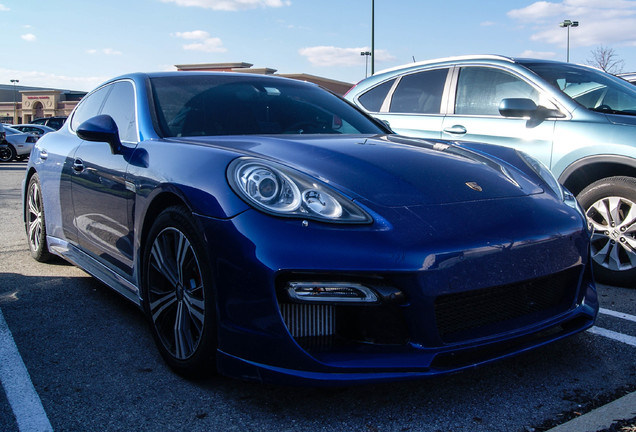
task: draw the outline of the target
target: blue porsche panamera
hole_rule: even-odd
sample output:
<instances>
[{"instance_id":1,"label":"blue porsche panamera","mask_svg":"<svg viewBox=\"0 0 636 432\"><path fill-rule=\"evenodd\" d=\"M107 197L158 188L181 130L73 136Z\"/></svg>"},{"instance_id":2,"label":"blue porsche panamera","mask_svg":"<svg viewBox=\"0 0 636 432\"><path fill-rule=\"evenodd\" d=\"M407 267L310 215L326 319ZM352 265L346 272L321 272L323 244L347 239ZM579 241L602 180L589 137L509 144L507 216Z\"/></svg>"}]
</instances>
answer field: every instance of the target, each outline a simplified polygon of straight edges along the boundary
<instances>
[{"instance_id":1,"label":"blue porsche panamera","mask_svg":"<svg viewBox=\"0 0 636 432\"><path fill-rule=\"evenodd\" d=\"M104 83L81 101L62 128L39 139L29 160L24 185L24 218L31 255L40 262L57 255L78 266L144 309L159 351L169 366L185 376L203 376L218 371L226 375L279 383L336 384L417 378L457 371L523 352L592 327L599 307L590 268L588 227L576 201L539 162L519 151L498 146L412 139L394 135L383 125L336 96L312 84L275 77L221 73L172 73L125 75Z\"/></svg>"}]
</instances>

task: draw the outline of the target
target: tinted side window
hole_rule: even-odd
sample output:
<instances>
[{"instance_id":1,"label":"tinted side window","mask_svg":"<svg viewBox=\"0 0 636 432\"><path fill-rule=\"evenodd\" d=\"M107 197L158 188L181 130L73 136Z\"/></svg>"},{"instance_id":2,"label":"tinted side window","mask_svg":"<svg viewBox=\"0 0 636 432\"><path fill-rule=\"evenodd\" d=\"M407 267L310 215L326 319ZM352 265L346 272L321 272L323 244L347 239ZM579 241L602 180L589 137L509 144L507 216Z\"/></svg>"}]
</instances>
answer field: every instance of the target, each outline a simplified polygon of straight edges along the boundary
<instances>
[{"instance_id":1,"label":"tinted side window","mask_svg":"<svg viewBox=\"0 0 636 432\"><path fill-rule=\"evenodd\" d=\"M448 69L438 69L436 70L426 71L403 76L400 81L393 95L389 111L399 113L439 114L441 111L441 102Z\"/></svg>"},{"instance_id":2,"label":"tinted side window","mask_svg":"<svg viewBox=\"0 0 636 432\"><path fill-rule=\"evenodd\" d=\"M112 84L112 90L108 96L100 114L108 114L113 118L118 128L121 141L132 142L137 142L138 138L135 111L135 105L134 88L131 82L125 81Z\"/></svg>"},{"instance_id":3,"label":"tinted side window","mask_svg":"<svg viewBox=\"0 0 636 432\"><path fill-rule=\"evenodd\" d=\"M110 86L106 86L94 92L83 98L72 117L71 128L76 131L80 124L86 120L99 114L101 108L103 104L105 97L110 90Z\"/></svg>"},{"instance_id":4,"label":"tinted side window","mask_svg":"<svg viewBox=\"0 0 636 432\"><path fill-rule=\"evenodd\" d=\"M500 116L499 109L500 102L506 98L528 98L533 100L536 104L540 105L538 92L529 84L509 73L496 69L481 67L468 67L461 69L458 82L456 99L455 114Z\"/></svg>"},{"instance_id":5,"label":"tinted side window","mask_svg":"<svg viewBox=\"0 0 636 432\"><path fill-rule=\"evenodd\" d=\"M379 112L386 97L388 93L392 87L396 79L392 79L377 86L366 92L359 97L358 100L365 109L371 112Z\"/></svg>"}]
</instances>

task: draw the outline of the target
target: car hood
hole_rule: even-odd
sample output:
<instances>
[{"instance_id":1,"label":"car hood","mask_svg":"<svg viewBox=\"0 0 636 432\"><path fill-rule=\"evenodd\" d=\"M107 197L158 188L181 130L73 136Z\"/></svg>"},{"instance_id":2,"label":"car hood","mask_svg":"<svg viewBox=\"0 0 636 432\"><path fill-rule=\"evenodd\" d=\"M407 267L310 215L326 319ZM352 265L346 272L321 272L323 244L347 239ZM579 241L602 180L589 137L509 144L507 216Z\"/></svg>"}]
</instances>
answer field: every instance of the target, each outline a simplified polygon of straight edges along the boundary
<instances>
[{"instance_id":1,"label":"car hood","mask_svg":"<svg viewBox=\"0 0 636 432\"><path fill-rule=\"evenodd\" d=\"M516 168L499 160L445 141L429 141L391 135L375 136L291 135L287 136L231 137L209 137L186 140L198 144L219 147L249 156L266 158L281 163L310 175L334 187L354 199L361 199L386 207L440 204L513 197L540 193L544 190Z\"/></svg>"},{"instance_id":2,"label":"car hood","mask_svg":"<svg viewBox=\"0 0 636 432\"><path fill-rule=\"evenodd\" d=\"M621 115L615 114L606 114L607 119L613 124L636 126L636 116Z\"/></svg>"}]
</instances>

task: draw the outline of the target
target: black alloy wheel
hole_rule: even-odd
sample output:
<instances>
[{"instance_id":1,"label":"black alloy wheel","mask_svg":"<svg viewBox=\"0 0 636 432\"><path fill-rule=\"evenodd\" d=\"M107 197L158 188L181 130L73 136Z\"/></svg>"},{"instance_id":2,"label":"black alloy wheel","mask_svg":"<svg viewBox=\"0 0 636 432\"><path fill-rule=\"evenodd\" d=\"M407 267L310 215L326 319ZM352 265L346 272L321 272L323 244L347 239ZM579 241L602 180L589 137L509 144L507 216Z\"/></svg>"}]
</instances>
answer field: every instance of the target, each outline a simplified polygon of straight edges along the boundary
<instances>
[{"instance_id":1,"label":"black alloy wheel","mask_svg":"<svg viewBox=\"0 0 636 432\"><path fill-rule=\"evenodd\" d=\"M214 356L216 349L216 319L215 304L205 246L192 220L192 215L185 208L179 206L168 208L158 215L149 232L144 253L143 294L145 311L151 326L155 341L165 361L176 371L184 376L193 377L207 376L215 372Z\"/></svg>"},{"instance_id":2,"label":"black alloy wheel","mask_svg":"<svg viewBox=\"0 0 636 432\"><path fill-rule=\"evenodd\" d=\"M25 225L30 252L33 258L40 262L47 262L50 258L46 237L45 217L41 185L37 174L33 174L29 181L25 203Z\"/></svg>"},{"instance_id":3,"label":"black alloy wheel","mask_svg":"<svg viewBox=\"0 0 636 432\"><path fill-rule=\"evenodd\" d=\"M14 148L11 144L4 144L0 145L0 162L9 162L16 158L16 152Z\"/></svg>"}]
</instances>

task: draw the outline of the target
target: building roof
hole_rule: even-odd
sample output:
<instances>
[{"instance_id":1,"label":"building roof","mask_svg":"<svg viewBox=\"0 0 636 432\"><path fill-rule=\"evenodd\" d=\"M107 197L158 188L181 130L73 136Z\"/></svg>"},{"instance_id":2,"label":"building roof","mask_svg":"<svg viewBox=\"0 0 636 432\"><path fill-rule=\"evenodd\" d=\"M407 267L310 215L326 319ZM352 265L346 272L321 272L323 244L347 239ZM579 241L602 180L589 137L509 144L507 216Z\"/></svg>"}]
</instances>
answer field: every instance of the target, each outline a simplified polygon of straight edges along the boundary
<instances>
[{"instance_id":1,"label":"building roof","mask_svg":"<svg viewBox=\"0 0 636 432\"><path fill-rule=\"evenodd\" d=\"M218 71L233 72L250 73L268 75L275 75L288 78L315 83L337 94L343 95L354 85L350 83L304 73L288 74L276 74L277 70L272 68L252 68L253 64L244 62L238 62L236 63L210 63L174 65L180 71Z\"/></svg>"},{"instance_id":2,"label":"building roof","mask_svg":"<svg viewBox=\"0 0 636 432\"><path fill-rule=\"evenodd\" d=\"M23 86L19 85L15 85L15 90L13 84L0 84L0 101L9 102L13 101L14 93L15 92L16 102L21 100L20 92L41 92L56 91L66 95L79 95L81 96L86 95L87 92L80 91L76 91L64 89L59 89L43 87Z\"/></svg>"}]
</instances>

